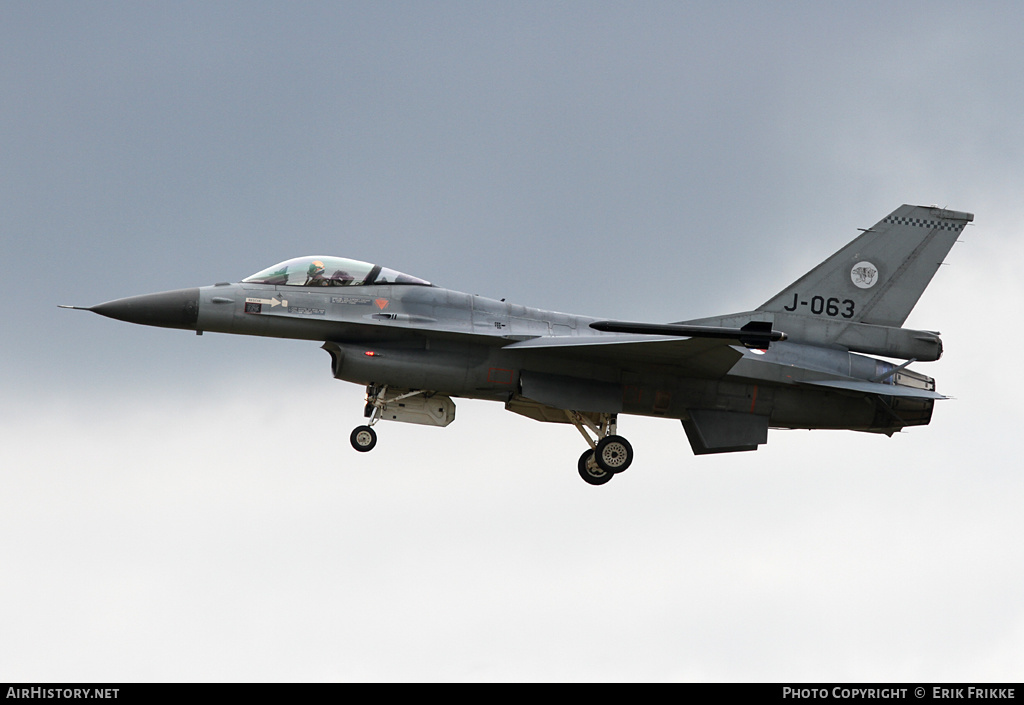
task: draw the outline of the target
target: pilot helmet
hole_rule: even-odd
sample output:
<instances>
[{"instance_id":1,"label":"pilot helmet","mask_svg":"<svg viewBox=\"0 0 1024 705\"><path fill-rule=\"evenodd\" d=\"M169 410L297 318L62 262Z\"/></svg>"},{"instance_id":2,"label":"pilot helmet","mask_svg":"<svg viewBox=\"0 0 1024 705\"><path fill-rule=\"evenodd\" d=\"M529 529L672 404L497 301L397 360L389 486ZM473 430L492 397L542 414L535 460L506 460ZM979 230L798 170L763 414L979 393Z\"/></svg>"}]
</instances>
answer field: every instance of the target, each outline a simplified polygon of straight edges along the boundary
<instances>
[{"instance_id":1,"label":"pilot helmet","mask_svg":"<svg viewBox=\"0 0 1024 705\"><path fill-rule=\"evenodd\" d=\"M309 265L308 272L308 276L312 277L313 276L321 275L324 273L325 269L323 262L316 260Z\"/></svg>"}]
</instances>

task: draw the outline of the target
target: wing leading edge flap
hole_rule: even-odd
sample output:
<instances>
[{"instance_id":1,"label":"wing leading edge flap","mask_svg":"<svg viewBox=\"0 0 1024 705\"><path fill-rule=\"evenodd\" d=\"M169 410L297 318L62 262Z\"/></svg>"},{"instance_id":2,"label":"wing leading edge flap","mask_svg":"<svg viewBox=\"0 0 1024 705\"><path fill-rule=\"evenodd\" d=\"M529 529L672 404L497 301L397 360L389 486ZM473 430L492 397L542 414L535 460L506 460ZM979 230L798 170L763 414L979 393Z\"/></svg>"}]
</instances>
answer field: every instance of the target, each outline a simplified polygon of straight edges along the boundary
<instances>
[{"instance_id":1,"label":"wing leading edge flap","mask_svg":"<svg viewBox=\"0 0 1024 705\"><path fill-rule=\"evenodd\" d=\"M900 385L895 385L859 380L803 380L799 383L810 385L883 396L937 400L944 400L950 398L933 391Z\"/></svg>"}]
</instances>

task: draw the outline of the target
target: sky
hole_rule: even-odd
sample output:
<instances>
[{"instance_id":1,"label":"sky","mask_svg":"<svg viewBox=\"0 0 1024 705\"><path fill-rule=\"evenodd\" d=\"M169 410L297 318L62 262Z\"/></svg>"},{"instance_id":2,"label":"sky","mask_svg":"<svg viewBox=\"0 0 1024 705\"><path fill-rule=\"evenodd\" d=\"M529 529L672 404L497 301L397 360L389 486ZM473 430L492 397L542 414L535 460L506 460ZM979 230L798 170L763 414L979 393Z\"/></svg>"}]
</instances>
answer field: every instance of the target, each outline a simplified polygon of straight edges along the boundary
<instances>
[{"instance_id":1,"label":"sky","mask_svg":"<svg viewBox=\"0 0 1024 705\"><path fill-rule=\"evenodd\" d=\"M0 0L0 261L10 270L0 345L0 682L259 681L796 681L1019 682L1024 662L1024 520L1015 353L1022 348L1024 180L1024 87L1012 74L1024 61L1019 2L897 2L73 2ZM773 431L758 452L694 457L677 421L630 417L618 421L637 454L629 472L602 488L585 485L575 472L583 441L570 425L537 423L486 402L457 400L457 420L445 429L381 423L373 453L354 453L347 436L362 421L363 389L331 378L328 356L313 343L146 328L56 307L239 279L289 257L323 253L379 263L452 289L560 311L662 323L752 309L903 203L933 204L977 214L906 324L943 333L944 358L916 366L955 399L937 404L931 425L888 437L848 432Z\"/></svg>"}]
</instances>

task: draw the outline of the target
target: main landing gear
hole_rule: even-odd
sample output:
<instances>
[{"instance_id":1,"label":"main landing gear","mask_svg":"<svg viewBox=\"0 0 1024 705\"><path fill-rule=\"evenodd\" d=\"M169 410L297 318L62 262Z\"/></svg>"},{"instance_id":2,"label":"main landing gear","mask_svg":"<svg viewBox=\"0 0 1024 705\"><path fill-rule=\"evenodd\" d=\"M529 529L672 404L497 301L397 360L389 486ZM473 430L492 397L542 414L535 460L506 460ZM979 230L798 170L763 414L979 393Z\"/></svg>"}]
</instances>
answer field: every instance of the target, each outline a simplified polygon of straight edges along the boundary
<instances>
[{"instance_id":1,"label":"main landing gear","mask_svg":"<svg viewBox=\"0 0 1024 705\"><path fill-rule=\"evenodd\" d=\"M584 437L590 446L580 457L577 470L584 481L592 485L602 485L611 480L613 476L626 470L633 460L633 449L626 439L616 434L617 419L615 414L600 414L597 422L579 412L566 410L566 415ZM592 439L591 432L597 437Z\"/></svg>"}]
</instances>

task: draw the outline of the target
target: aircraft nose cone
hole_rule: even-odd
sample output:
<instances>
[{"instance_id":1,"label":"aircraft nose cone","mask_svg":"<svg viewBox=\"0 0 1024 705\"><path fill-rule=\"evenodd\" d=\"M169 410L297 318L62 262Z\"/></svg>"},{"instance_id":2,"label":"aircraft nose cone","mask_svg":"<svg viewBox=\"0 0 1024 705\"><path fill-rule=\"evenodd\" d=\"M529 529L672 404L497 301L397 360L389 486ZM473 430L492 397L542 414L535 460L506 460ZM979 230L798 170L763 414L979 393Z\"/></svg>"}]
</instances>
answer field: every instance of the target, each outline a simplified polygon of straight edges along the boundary
<instances>
[{"instance_id":1,"label":"aircraft nose cone","mask_svg":"<svg viewBox=\"0 0 1024 705\"><path fill-rule=\"evenodd\" d=\"M199 308L199 288L191 288L123 298L92 306L89 310L110 318L137 324L192 330L196 330Z\"/></svg>"}]
</instances>

